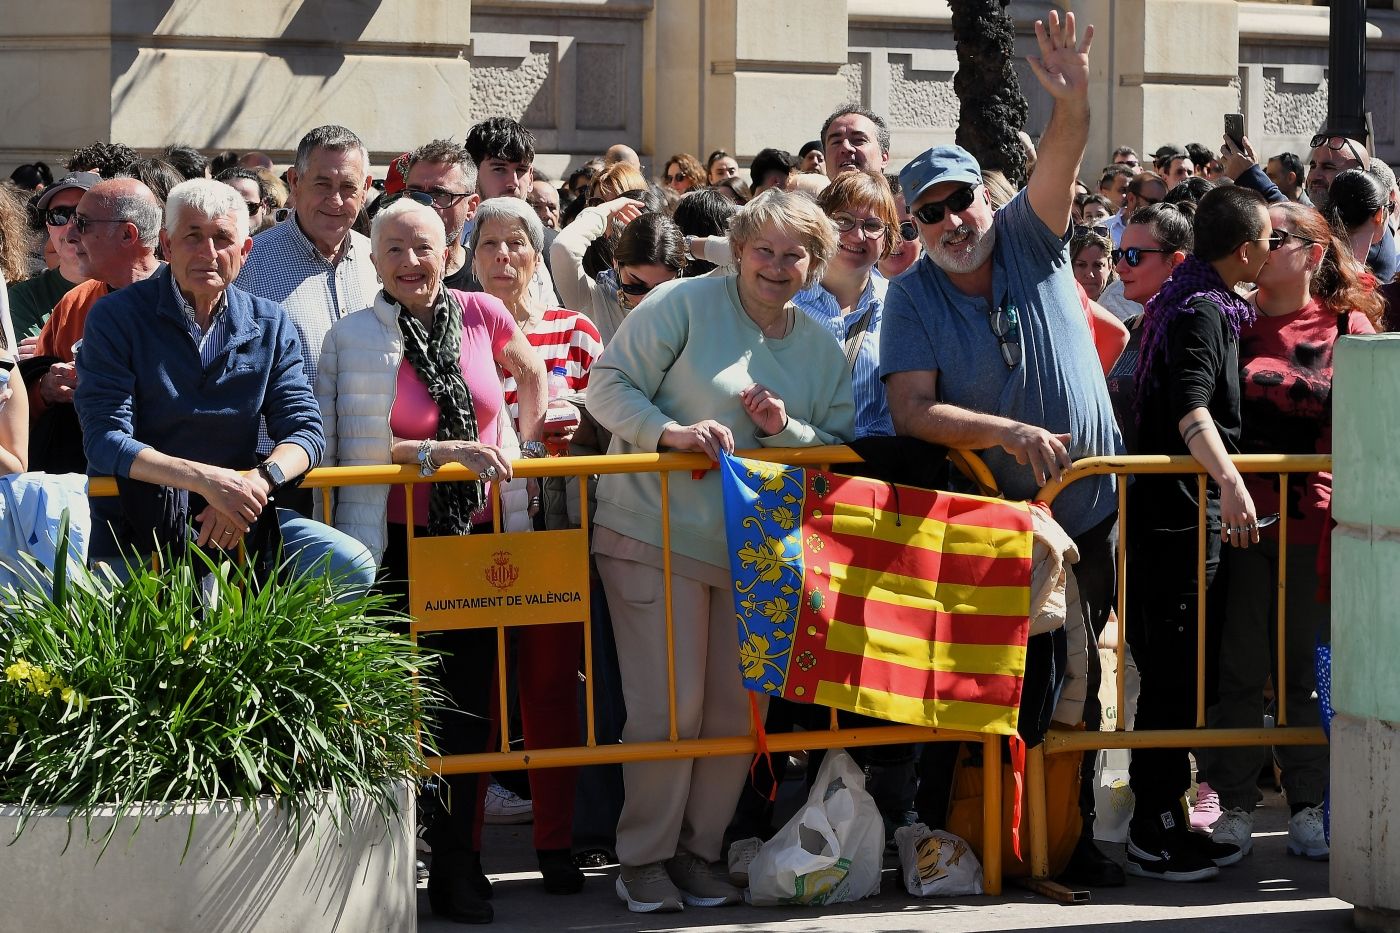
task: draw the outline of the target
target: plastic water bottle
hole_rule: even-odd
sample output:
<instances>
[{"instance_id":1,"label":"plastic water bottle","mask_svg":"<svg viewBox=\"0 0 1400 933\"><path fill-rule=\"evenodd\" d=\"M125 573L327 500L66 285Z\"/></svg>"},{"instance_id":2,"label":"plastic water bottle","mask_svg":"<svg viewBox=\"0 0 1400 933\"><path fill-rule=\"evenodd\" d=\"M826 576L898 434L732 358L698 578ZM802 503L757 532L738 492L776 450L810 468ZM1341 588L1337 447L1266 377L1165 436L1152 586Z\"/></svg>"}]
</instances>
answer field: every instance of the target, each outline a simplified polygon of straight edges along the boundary
<instances>
[{"instance_id":1,"label":"plastic water bottle","mask_svg":"<svg viewBox=\"0 0 1400 933\"><path fill-rule=\"evenodd\" d=\"M568 422L572 423L576 421L574 414L567 406L566 398L572 391L567 379L567 369L562 366L556 366L550 372L547 382L549 405L546 413L545 424L549 426ZM560 444L547 438L546 445L552 456L559 456L567 453L568 444ZM564 403L556 406L556 402Z\"/></svg>"}]
</instances>

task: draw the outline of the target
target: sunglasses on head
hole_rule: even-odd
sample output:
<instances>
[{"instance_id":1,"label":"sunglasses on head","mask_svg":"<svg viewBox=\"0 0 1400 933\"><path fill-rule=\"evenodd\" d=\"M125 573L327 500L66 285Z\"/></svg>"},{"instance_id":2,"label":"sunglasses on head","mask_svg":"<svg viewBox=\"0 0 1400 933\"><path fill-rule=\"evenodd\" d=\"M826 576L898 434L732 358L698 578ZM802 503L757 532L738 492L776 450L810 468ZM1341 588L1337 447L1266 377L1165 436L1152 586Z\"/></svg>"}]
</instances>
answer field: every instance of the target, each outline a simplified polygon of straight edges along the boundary
<instances>
[{"instance_id":1,"label":"sunglasses on head","mask_svg":"<svg viewBox=\"0 0 1400 933\"><path fill-rule=\"evenodd\" d=\"M1310 148L1315 149L1323 146L1333 151L1339 151L1344 148L1350 151L1353 157L1358 161L1364 161L1351 140L1345 137L1325 134L1316 134L1310 142Z\"/></svg>"},{"instance_id":2,"label":"sunglasses on head","mask_svg":"<svg viewBox=\"0 0 1400 933\"><path fill-rule=\"evenodd\" d=\"M1112 261L1116 265L1120 262L1125 262L1131 269L1139 266L1145 254L1153 253L1160 254L1169 254L1175 251L1164 248L1127 247L1112 250Z\"/></svg>"},{"instance_id":3,"label":"sunglasses on head","mask_svg":"<svg viewBox=\"0 0 1400 933\"><path fill-rule=\"evenodd\" d=\"M946 212L958 213L967 209L972 205L978 185L969 185L959 189L941 201L930 201L912 212L915 218L921 223L930 225L940 223L944 218Z\"/></svg>"},{"instance_id":4,"label":"sunglasses on head","mask_svg":"<svg viewBox=\"0 0 1400 933\"><path fill-rule=\"evenodd\" d=\"M1073 228L1073 236L1077 238L1091 235L1106 238L1109 236L1109 228L1105 225L1075 225Z\"/></svg>"}]
</instances>

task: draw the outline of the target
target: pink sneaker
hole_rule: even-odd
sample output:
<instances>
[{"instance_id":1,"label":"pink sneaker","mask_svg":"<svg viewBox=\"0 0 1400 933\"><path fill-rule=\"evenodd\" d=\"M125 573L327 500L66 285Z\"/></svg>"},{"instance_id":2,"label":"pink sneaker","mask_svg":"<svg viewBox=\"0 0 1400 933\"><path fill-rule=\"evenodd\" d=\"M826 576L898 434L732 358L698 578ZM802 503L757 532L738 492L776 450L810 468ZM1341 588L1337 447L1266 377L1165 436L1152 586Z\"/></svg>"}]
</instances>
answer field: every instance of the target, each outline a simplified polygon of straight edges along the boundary
<instances>
[{"instance_id":1,"label":"pink sneaker","mask_svg":"<svg viewBox=\"0 0 1400 933\"><path fill-rule=\"evenodd\" d=\"M1191 828L1195 831L1208 834L1222 815L1218 793L1213 790L1207 782L1203 781L1198 783L1195 801L1190 818Z\"/></svg>"}]
</instances>

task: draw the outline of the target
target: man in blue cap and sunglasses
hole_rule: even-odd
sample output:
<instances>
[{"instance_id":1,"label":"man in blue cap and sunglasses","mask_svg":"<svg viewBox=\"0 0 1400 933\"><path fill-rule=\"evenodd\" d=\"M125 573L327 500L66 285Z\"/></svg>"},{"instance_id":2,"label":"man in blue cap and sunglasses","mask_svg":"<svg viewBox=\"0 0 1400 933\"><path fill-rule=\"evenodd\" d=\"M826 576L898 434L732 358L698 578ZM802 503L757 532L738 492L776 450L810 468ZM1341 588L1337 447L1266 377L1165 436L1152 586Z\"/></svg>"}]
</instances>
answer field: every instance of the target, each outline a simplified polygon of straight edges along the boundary
<instances>
[{"instance_id":1,"label":"man in blue cap and sunglasses","mask_svg":"<svg viewBox=\"0 0 1400 933\"><path fill-rule=\"evenodd\" d=\"M1048 480L1060 478L1076 458L1120 453L1121 441L1067 253L1074 185L1086 145L1090 114L1087 94L1092 26L1077 39L1074 14L1051 11L1048 24L1034 24L1040 55L1029 59L1032 70L1055 104L1028 187L994 214L977 159L959 146L941 146L926 151L903 168L899 179L924 245L925 257L889 287L881 345L881 367L896 432L950 447L980 451L1006 497L1030 500ZM1081 551L1075 574L1090 630L1097 633L1105 623L1114 588L1115 481L1109 476L1077 480L1053 501L1054 515ZM1062 630L1030 639L1020 732L1034 745L1048 725L1066 637ZM1094 848L1090 832L1072 864L1081 883L1122 884L1122 873Z\"/></svg>"}]
</instances>

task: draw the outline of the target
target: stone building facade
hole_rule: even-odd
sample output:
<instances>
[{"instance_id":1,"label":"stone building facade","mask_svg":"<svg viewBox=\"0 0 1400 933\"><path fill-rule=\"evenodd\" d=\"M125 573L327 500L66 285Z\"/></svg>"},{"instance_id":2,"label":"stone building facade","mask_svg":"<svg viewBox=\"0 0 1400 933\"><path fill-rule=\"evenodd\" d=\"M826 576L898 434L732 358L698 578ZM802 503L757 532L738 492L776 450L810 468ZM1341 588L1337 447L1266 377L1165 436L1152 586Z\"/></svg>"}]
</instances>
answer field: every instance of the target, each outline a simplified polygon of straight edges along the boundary
<instances>
[{"instance_id":1,"label":"stone building facade","mask_svg":"<svg viewBox=\"0 0 1400 933\"><path fill-rule=\"evenodd\" d=\"M937 0L243 0L52 0L44 5L5 0L0 25L0 171L40 157L53 163L78 144L109 137L148 151L178 140L207 149L264 149L285 163L306 128L331 121L352 127L366 139L377 164L433 136L457 136L483 116L503 114L526 122L540 139L540 166L556 176L615 142L629 142L656 168L673 152L724 149L744 162L765 145L795 150L815 135L832 108L853 99L890 117L896 164L934 143L952 141L959 111L951 80L956 67L948 4ZM1327 9L1320 6L1228 0L1077 0L1062 4L1096 25L1090 172L1120 143L1144 152L1168 141L1218 145L1222 112L1241 110L1259 152L1302 151L1326 114ZM1370 10L1368 101L1382 158L1400 160L1396 84L1400 74L1400 10ZM1050 106L1023 62L1017 68L1030 103L1029 132L1042 130ZM1048 5L1011 0L1022 55L1035 46L1031 23Z\"/></svg>"}]
</instances>

